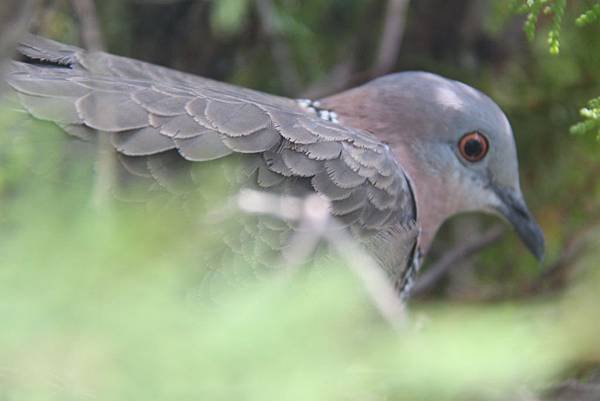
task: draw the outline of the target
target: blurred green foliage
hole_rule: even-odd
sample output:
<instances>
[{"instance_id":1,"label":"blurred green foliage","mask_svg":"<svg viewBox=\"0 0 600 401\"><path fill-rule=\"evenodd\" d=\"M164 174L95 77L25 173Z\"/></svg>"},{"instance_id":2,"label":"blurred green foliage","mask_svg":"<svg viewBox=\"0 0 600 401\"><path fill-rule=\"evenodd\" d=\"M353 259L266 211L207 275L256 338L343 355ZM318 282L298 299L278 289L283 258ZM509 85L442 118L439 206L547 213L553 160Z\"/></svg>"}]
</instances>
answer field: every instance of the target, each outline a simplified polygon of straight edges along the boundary
<instances>
[{"instance_id":1,"label":"blurred green foliage","mask_svg":"<svg viewBox=\"0 0 600 401\"><path fill-rule=\"evenodd\" d=\"M204 296L200 278L205 271L201 255L212 252L221 235L207 219L191 220L177 207L160 207L160 214L123 203L101 211L90 207L91 189L85 174L66 184L62 157L52 163L40 160L38 152L64 147L64 138L47 125L37 125L34 135L19 140L19 150L6 152L6 143L14 143L18 118L4 117L0 129L5 133L0 168L22 178L12 183L0 210L0 398L11 400L145 400L152 399L271 400L362 400L367 399L412 400L504 399L515 396L523 386L536 392L583 357L588 363L600 360L600 345L597 340L596 297L598 278L587 273L581 285L563 300L493 305L427 304L415 307L404 328L395 331L378 315L360 282L338 258L318 260L309 272L292 279L279 273L263 277L250 286L214 288L210 301ZM70 171L89 171L89 161L70 160ZM582 264L597 262L600 255L596 248ZM11 171L5 166L22 166Z\"/></svg>"},{"instance_id":2,"label":"blurred green foliage","mask_svg":"<svg viewBox=\"0 0 600 401\"><path fill-rule=\"evenodd\" d=\"M514 0L511 5L515 12L528 14L524 25L524 29L529 39L533 41L537 27L538 21L540 14L551 15L552 22L548 31L548 44L550 53L554 55L558 55L560 50L560 34L562 27L563 16L567 8L567 0ZM595 133L600 141L600 100L597 98L589 101L588 107L580 109L580 113L584 121L572 126L570 131L575 134ZM600 21L600 3L596 3L587 5L575 20L577 26L583 27Z\"/></svg>"},{"instance_id":3,"label":"blurred green foliage","mask_svg":"<svg viewBox=\"0 0 600 401\"><path fill-rule=\"evenodd\" d=\"M524 25L524 29L530 41L534 39L540 14L550 15L552 20L547 39L550 52L557 55L560 51L560 32L563 18L567 4L567 0L512 0L511 7L518 13L528 14ZM588 13L582 13L579 18L585 18ZM588 12L592 12L591 8Z\"/></svg>"},{"instance_id":4,"label":"blurred green foliage","mask_svg":"<svg viewBox=\"0 0 600 401\"><path fill-rule=\"evenodd\" d=\"M596 132L598 141L600 141L600 97L590 100L587 107L580 110L580 114L585 120L571 127L571 132L574 134L584 134L588 132Z\"/></svg>"}]
</instances>

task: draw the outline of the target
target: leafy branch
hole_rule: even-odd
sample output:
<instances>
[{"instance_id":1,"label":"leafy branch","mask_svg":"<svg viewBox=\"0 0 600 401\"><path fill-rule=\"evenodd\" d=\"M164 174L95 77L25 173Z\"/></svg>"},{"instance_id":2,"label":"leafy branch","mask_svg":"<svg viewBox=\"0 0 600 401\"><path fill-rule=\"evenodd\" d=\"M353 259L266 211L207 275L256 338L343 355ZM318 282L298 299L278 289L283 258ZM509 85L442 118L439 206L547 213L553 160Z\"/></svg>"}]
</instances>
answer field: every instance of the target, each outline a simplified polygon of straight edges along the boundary
<instances>
[{"instance_id":1,"label":"leafy branch","mask_svg":"<svg viewBox=\"0 0 600 401\"><path fill-rule=\"evenodd\" d=\"M526 14L526 20L524 24L524 30L530 41L534 40L540 15L546 15L551 18L550 27L547 38L550 54L557 55L560 51L560 35L563 19L567 5L567 0L513 0L510 5L512 11L521 14ZM595 132L600 142L600 96L589 101L587 106L579 111L584 120L576 124L571 127L570 132L574 134L584 134L590 132ZM600 22L600 1L596 0L594 4L587 7L575 20L576 26L581 27Z\"/></svg>"},{"instance_id":2,"label":"leafy branch","mask_svg":"<svg viewBox=\"0 0 600 401\"><path fill-rule=\"evenodd\" d=\"M587 107L585 107L580 110L580 114L584 120L572 126L570 130L571 133L579 135L580 134L584 134L590 132L595 132L598 140L600 141L600 97L598 97L589 101Z\"/></svg>"},{"instance_id":3,"label":"leafy branch","mask_svg":"<svg viewBox=\"0 0 600 401\"><path fill-rule=\"evenodd\" d=\"M524 30L530 42L534 39L540 15L546 15L552 18L551 26L548 35L548 41L549 49L552 54L558 54L560 51L560 32L563 18L566 7L566 0L512 0L511 5L512 11L519 14L527 14L526 20L524 26Z\"/></svg>"}]
</instances>

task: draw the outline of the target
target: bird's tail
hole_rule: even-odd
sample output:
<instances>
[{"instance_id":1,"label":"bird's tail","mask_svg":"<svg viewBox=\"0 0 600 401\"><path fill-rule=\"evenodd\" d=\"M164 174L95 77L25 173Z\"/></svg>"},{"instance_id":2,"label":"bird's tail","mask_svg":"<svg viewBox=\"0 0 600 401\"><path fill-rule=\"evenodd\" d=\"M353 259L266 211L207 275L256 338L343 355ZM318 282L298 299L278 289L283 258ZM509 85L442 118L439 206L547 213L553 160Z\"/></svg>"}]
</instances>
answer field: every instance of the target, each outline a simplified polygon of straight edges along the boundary
<instances>
[{"instance_id":1,"label":"bird's tail","mask_svg":"<svg viewBox=\"0 0 600 401\"><path fill-rule=\"evenodd\" d=\"M33 64L42 64L55 65L58 67L70 67L76 63L77 54L81 52L80 48L64 44L34 35L28 34L23 39L17 47L17 52L23 62Z\"/></svg>"}]
</instances>

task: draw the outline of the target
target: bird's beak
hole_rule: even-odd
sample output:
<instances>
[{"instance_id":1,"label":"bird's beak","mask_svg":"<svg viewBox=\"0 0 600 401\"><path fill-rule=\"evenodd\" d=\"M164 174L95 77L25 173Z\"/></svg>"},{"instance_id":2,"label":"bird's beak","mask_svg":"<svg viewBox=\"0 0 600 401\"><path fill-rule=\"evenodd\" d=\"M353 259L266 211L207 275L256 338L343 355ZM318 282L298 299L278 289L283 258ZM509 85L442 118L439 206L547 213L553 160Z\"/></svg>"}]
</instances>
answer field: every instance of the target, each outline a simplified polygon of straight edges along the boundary
<instances>
[{"instance_id":1,"label":"bird's beak","mask_svg":"<svg viewBox=\"0 0 600 401\"><path fill-rule=\"evenodd\" d=\"M501 201L501 206L498 207L498 211L509 221L517 232L520 238L535 257L541 262L544 258L545 248L543 232L529 210L520 192L506 189L501 189L496 192Z\"/></svg>"}]
</instances>

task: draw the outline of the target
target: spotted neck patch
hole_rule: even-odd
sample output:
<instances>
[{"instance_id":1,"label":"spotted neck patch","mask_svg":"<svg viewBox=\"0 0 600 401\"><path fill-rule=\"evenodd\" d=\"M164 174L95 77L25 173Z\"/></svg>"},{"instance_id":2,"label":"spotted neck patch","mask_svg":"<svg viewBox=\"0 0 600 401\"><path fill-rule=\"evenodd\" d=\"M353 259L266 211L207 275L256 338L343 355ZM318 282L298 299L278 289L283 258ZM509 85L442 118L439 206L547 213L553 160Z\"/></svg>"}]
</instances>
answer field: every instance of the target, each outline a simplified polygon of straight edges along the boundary
<instances>
[{"instance_id":1,"label":"spotted neck patch","mask_svg":"<svg viewBox=\"0 0 600 401\"><path fill-rule=\"evenodd\" d=\"M337 113L331 110L325 109L321 107L321 103L319 101L315 101L308 99L298 99L297 102L300 106L308 112L315 115L320 118L324 120L332 122L338 124L339 122Z\"/></svg>"}]
</instances>

